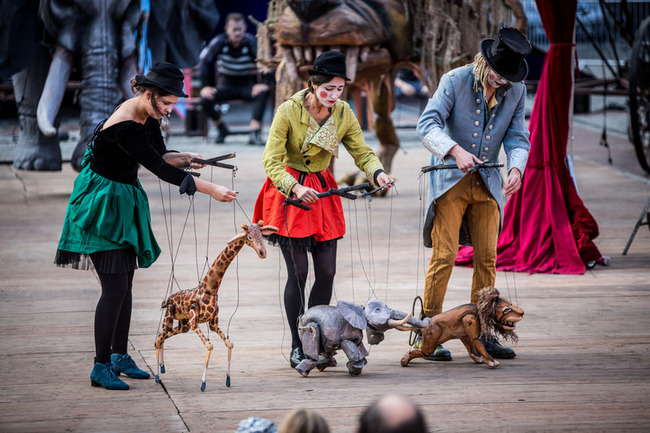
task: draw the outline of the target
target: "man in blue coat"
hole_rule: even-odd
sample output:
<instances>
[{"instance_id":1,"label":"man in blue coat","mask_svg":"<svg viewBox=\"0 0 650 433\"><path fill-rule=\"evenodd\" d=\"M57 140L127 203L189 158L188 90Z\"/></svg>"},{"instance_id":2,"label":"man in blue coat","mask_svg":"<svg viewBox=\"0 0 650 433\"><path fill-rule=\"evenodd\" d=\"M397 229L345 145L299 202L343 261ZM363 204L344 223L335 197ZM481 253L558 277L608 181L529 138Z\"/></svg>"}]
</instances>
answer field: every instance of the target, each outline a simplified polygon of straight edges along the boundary
<instances>
[{"instance_id":1,"label":"man in blue coat","mask_svg":"<svg viewBox=\"0 0 650 433\"><path fill-rule=\"evenodd\" d=\"M478 291L485 287L494 286L496 275L497 240L501 225L504 197L513 194L520 188L530 146L528 138L529 134L524 122L526 89L522 81L528 73L528 66L524 58L532 49L525 35L513 28L501 28L496 39L484 39L473 63L453 70L442 76L438 88L419 119L417 128L423 140L423 144L432 154L431 165L448 164L459 168L430 171L427 213L425 217L424 244L433 250L425 281L423 313L430 317L442 312L443 302L458 250L460 232L461 242L473 245L473 277L470 301L477 304ZM495 340L482 342L494 358L513 358L516 354L511 348L503 347ZM503 145L507 158L507 178L504 185L498 168L476 168L482 163L496 163ZM440 345L428 360L451 360L451 354Z\"/></svg>"}]
</instances>

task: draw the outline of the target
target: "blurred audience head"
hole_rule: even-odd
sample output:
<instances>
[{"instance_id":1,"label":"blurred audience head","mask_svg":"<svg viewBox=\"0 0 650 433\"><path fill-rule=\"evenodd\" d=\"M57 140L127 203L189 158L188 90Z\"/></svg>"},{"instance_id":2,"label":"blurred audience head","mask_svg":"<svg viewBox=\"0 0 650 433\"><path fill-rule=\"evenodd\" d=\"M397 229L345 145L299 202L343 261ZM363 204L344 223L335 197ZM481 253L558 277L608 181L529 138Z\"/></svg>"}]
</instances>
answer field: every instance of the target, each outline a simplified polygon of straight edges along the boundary
<instances>
[{"instance_id":1,"label":"blurred audience head","mask_svg":"<svg viewBox=\"0 0 650 433\"><path fill-rule=\"evenodd\" d=\"M327 421L321 414L313 410L302 408L291 411L281 424L278 433L329 433L330 431Z\"/></svg>"},{"instance_id":2,"label":"blurred audience head","mask_svg":"<svg viewBox=\"0 0 650 433\"><path fill-rule=\"evenodd\" d=\"M257 417L250 417L239 422L238 427L236 433L277 433L277 429L275 425L272 421L265 419Z\"/></svg>"},{"instance_id":3,"label":"blurred audience head","mask_svg":"<svg viewBox=\"0 0 650 433\"><path fill-rule=\"evenodd\" d=\"M419 408L409 399L399 394L387 394L374 402L363 412L360 418L357 433L427 433L426 423L423 415Z\"/></svg>"}]
</instances>

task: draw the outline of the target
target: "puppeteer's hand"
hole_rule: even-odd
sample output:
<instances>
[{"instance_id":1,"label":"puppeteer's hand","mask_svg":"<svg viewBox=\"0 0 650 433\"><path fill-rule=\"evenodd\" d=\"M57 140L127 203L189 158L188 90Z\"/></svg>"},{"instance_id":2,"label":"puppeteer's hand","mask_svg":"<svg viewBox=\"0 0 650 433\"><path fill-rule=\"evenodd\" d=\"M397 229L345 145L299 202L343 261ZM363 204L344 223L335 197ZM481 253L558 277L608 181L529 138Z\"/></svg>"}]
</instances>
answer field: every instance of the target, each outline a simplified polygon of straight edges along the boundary
<instances>
[{"instance_id":1,"label":"puppeteer's hand","mask_svg":"<svg viewBox=\"0 0 650 433\"><path fill-rule=\"evenodd\" d=\"M293 186L292 191L298 199L305 203L315 203L318 199L317 193L314 189L301 185L297 183Z\"/></svg>"},{"instance_id":2,"label":"puppeteer's hand","mask_svg":"<svg viewBox=\"0 0 650 433\"><path fill-rule=\"evenodd\" d=\"M197 153L187 152L190 168L195 169L199 169L205 167L205 164L203 164L196 162L192 162L192 159L198 159L205 160L205 159L202 155Z\"/></svg>"},{"instance_id":3,"label":"puppeteer's hand","mask_svg":"<svg viewBox=\"0 0 650 433\"><path fill-rule=\"evenodd\" d=\"M223 186L215 184L212 184L213 187L210 193L211 197L218 201L223 202L231 202L237 198L237 193Z\"/></svg>"},{"instance_id":4,"label":"puppeteer's hand","mask_svg":"<svg viewBox=\"0 0 650 433\"><path fill-rule=\"evenodd\" d=\"M465 150L458 145L454 145L448 153L455 158L456 164L461 171L461 172L466 173L476 164L482 164L483 162L475 156L469 152Z\"/></svg>"},{"instance_id":5,"label":"puppeteer's hand","mask_svg":"<svg viewBox=\"0 0 650 433\"><path fill-rule=\"evenodd\" d=\"M184 153L178 153L175 159L174 165L181 167L188 167L188 166L192 169L199 169L205 167L205 164L195 162L191 162L193 158L201 159L205 159L201 154L190 152L186 152Z\"/></svg>"},{"instance_id":6,"label":"puppeteer's hand","mask_svg":"<svg viewBox=\"0 0 650 433\"><path fill-rule=\"evenodd\" d=\"M393 184L390 183L395 181L388 175L384 172L381 172L377 177L377 182L380 187L384 187L385 188L381 188L385 190L394 186L394 182Z\"/></svg>"},{"instance_id":7,"label":"puppeteer's hand","mask_svg":"<svg viewBox=\"0 0 650 433\"><path fill-rule=\"evenodd\" d=\"M192 158L205 159L201 154L189 152L178 153L176 152L169 152L162 155L166 162L177 167L189 167L195 169L203 168L206 165L192 162Z\"/></svg>"},{"instance_id":8,"label":"puppeteer's hand","mask_svg":"<svg viewBox=\"0 0 650 433\"><path fill-rule=\"evenodd\" d=\"M209 195L216 200L222 202L231 202L237 198L237 193L221 185L215 184L198 178L194 178L195 185L198 191Z\"/></svg>"},{"instance_id":9,"label":"puppeteer's hand","mask_svg":"<svg viewBox=\"0 0 650 433\"><path fill-rule=\"evenodd\" d=\"M504 188L504 195L508 196L512 195L520 189L522 184L521 179L521 172L517 168L513 168L510 172L507 179L506 184Z\"/></svg>"}]
</instances>

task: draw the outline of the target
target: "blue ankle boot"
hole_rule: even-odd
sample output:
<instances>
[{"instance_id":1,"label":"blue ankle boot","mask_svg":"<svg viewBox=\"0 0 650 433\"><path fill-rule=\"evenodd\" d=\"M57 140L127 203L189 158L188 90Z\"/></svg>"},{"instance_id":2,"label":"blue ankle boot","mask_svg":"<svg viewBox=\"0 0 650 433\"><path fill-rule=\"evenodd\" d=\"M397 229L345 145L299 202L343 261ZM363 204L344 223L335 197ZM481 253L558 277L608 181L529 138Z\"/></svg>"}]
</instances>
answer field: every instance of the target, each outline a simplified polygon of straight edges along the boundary
<instances>
[{"instance_id":1,"label":"blue ankle boot","mask_svg":"<svg viewBox=\"0 0 650 433\"><path fill-rule=\"evenodd\" d=\"M148 372L144 371L137 367L135 363L128 353L121 355L114 352L111 356L111 361L113 369L117 374L123 373L127 375L128 377L136 379L147 379L151 376Z\"/></svg>"},{"instance_id":2,"label":"blue ankle boot","mask_svg":"<svg viewBox=\"0 0 650 433\"><path fill-rule=\"evenodd\" d=\"M424 359L432 361L451 361L452 357L450 351L446 349L441 345L437 345L436 349L429 355L424 357Z\"/></svg>"},{"instance_id":3,"label":"blue ankle boot","mask_svg":"<svg viewBox=\"0 0 650 433\"><path fill-rule=\"evenodd\" d=\"M130 388L126 383L119 379L110 362L105 364L97 363L94 366L90 376L92 386L99 387L103 387L110 390L127 390Z\"/></svg>"}]
</instances>

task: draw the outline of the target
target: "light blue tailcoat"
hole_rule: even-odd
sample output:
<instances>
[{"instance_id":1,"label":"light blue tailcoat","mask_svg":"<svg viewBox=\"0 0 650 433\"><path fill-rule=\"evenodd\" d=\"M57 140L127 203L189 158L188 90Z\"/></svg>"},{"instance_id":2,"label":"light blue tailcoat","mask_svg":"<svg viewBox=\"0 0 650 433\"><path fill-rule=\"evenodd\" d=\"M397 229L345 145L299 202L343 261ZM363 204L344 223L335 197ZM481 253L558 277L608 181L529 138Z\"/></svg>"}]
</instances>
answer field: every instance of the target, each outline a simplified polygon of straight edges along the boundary
<instances>
[{"instance_id":1,"label":"light blue tailcoat","mask_svg":"<svg viewBox=\"0 0 650 433\"><path fill-rule=\"evenodd\" d=\"M484 91L479 87L479 91L474 91L474 80L473 67L469 65L452 70L442 76L438 87L419 119L417 129L423 141L423 145L432 153L431 164L456 164L455 158L448 154L451 148L456 144L486 163L497 163L502 144L507 157L507 171L517 168L523 175L530 147L528 130L525 125L525 109L526 89L524 83L513 83L511 88L500 87L495 94L498 105L494 106L488 117ZM434 170L429 173L429 185L423 237L425 246L431 247L431 232L435 210L435 201L465 176L458 168L447 170ZM497 201L502 219L504 202L503 183L499 168L487 168L478 170L490 193Z\"/></svg>"}]
</instances>

